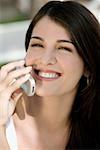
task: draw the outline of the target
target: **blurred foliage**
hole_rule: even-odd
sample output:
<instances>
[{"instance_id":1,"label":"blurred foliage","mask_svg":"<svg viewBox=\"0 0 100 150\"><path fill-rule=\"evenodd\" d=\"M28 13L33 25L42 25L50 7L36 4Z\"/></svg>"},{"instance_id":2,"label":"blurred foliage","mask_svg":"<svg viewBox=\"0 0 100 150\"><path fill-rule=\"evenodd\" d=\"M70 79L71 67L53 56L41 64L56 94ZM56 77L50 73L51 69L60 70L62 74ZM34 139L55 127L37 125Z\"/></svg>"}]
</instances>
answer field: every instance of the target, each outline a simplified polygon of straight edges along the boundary
<instances>
[{"instance_id":1,"label":"blurred foliage","mask_svg":"<svg viewBox=\"0 0 100 150\"><path fill-rule=\"evenodd\" d=\"M6 64L0 64L0 68L4 65Z\"/></svg>"}]
</instances>

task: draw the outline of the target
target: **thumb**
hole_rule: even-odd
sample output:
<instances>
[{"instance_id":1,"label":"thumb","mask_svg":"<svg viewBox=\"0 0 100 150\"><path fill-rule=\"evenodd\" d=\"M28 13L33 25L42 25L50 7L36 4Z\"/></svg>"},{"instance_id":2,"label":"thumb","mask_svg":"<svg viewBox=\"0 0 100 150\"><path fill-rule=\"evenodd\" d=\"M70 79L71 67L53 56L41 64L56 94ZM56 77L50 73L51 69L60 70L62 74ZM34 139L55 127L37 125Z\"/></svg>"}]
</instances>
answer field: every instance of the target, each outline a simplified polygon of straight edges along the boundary
<instances>
[{"instance_id":1,"label":"thumb","mask_svg":"<svg viewBox=\"0 0 100 150\"><path fill-rule=\"evenodd\" d=\"M9 117L11 117L15 109L17 103L20 98L23 94L21 93L17 94L19 93L14 93L14 98L12 99L13 98L10 99L8 109L8 113Z\"/></svg>"}]
</instances>

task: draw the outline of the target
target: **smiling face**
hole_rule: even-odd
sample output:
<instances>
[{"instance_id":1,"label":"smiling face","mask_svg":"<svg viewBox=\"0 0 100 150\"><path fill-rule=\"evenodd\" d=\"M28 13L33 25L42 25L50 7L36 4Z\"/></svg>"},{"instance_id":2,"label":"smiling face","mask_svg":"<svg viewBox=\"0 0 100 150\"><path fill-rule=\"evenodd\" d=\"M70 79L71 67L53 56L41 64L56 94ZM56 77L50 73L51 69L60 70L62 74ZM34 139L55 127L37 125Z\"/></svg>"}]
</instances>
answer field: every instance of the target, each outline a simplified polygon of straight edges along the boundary
<instances>
[{"instance_id":1,"label":"smiling face","mask_svg":"<svg viewBox=\"0 0 100 150\"><path fill-rule=\"evenodd\" d=\"M75 47L71 41L70 35L65 29L65 28L50 19L49 17L45 16L37 23L33 30L31 38L27 52L26 57L26 65L33 65L33 72L32 74L36 81L36 91L37 95L45 97L46 96L59 96L71 94L76 93L78 86L79 81L84 72L84 64L82 59L77 52L76 48Z\"/></svg>"}]
</instances>

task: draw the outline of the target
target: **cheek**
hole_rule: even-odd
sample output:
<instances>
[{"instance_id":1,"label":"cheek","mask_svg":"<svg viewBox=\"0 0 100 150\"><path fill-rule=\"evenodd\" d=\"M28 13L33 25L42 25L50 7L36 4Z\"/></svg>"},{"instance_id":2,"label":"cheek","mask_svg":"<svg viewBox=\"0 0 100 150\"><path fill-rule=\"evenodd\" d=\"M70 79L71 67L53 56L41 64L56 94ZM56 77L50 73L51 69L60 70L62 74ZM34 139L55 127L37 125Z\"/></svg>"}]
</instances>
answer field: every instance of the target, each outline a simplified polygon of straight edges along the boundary
<instances>
[{"instance_id":1,"label":"cheek","mask_svg":"<svg viewBox=\"0 0 100 150\"><path fill-rule=\"evenodd\" d=\"M75 79L76 81L80 79L84 72L84 64L81 58L77 58L76 56L76 58L72 57L68 57L67 59L67 56L65 60L65 58L61 59L60 58L60 63L62 66L63 71L66 76L64 77L67 77L73 80Z\"/></svg>"},{"instance_id":2,"label":"cheek","mask_svg":"<svg viewBox=\"0 0 100 150\"><path fill-rule=\"evenodd\" d=\"M25 57L26 66L31 64L32 60L32 59L31 55L28 51Z\"/></svg>"},{"instance_id":3,"label":"cheek","mask_svg":"<svg viewBox=\"0 0 100 150\"><path fill-rule=\"evenodd\" d=\"M37 57L37 54L36 56L35 52L28 51L25 57L26 65L30 65L33 64Z\"/></svg>"},{"instance_id":4,"label":"cheek","mask_svg":"<svg viewBox=\"0 0 100 150\"><path fill-rule=\"evenodd\" d=\"M74 60L70 58L71 59L64 60L63 58L62 63L62 67L64 75L63 78L63 82L62 82L64 86L64 90L65 92L68 91L66 92L71 91L76 91L78 87L79 82L83 74L84 70L84 66L83 62L78 60Z\"/></svg>"}]
</instances>

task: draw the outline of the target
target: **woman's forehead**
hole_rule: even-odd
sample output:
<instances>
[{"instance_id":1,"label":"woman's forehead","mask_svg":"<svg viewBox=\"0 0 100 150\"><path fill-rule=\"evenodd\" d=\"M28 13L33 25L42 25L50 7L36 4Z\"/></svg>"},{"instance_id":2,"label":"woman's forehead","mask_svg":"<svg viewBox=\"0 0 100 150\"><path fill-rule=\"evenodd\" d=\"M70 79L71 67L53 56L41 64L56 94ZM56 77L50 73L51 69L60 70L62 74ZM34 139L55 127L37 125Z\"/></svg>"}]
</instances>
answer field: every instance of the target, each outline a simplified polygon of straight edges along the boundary
<instances>
[{"instance_id":1,"label":"woman's forehead","mask_svg":"<svg viewBox=\"0 0 100 150\"><path fill-rule=\"evenodd\" d=\"M61 37L67 39L65 40L70 40L70 36L71 37L69 32L66 30L68 29L66 29L61 25L59 25L61 24L54 21L51 19L49 18L51 17L46 16L44 17L38 21L34 28L33 27L32 36L35 35L33 36L41 35L42 36L46 35L49 36L47 35L51 36L49 35L54 36L58 36L59 39Z\"/></svg>"}]
</instances>

